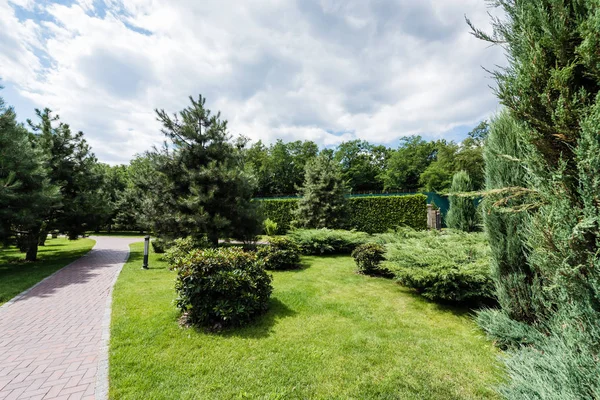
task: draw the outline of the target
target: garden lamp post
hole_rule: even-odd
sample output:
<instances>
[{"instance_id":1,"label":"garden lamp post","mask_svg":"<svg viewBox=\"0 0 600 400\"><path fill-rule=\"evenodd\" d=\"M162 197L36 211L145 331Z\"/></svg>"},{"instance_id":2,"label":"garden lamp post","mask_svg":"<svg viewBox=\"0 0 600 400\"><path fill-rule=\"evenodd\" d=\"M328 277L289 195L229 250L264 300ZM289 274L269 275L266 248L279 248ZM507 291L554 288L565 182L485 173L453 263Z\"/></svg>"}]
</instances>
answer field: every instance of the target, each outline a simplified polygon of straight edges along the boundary
<instances>
[{"instance_id":1,"label":"garden lamp post","mask_svg":"<svg viewBox=\"0 0 600 400\"><path fill-rule=\"evenodd\" d=\"M148 269L148 263L149 249L150 237L151 236L147 235L144 240L144 251L143 264L142 269Z\"/></svg>"}]
</instances>

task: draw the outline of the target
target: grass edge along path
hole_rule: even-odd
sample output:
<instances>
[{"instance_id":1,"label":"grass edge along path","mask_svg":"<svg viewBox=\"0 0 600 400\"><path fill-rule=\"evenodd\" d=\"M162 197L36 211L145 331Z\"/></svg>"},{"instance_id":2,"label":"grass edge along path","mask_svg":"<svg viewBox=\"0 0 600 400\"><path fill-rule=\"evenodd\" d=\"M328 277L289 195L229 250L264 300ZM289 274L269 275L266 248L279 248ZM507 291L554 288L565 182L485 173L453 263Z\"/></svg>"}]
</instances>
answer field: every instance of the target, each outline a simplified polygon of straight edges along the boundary
<instances>
[{"instance_id":1,"label":"grass edge along path","mask_svg":"<svg viewBox=\"0 0 600 400\"><path fill-rule=\"evenodd\" d=\"M193 328L185 329L178 325L178 313L173 304L175 274L153 253L150 258L150 271L141 271L142 243L132 245L130 259L124 267L114 289L109 357L110 399L195 399L199 398L222 399L247 398L274 399L466 399L497 398L494 389L504 378L498 358L499 353L476 326L471 315L464 311L439 306L423 299L389 280L356 275L351 257L304 257L304 270L274 272L274 289L270 311L252 326L220 333L209 333Z\"/></svg>"},{"instance_id":2,"label":"grass edge along path","mask_svg":"<svg viewBox=\"0 0 600 400\"><path fill-rule=\"evenodd\" d=\"M65 238L48 238L45 245L38 248L38 260L34 262L24 262L24 254L19 252L17 248L13 246L5 248L0 248L0 306L59 270L88 253L96 243L94 239L81 239L70 241Z\"/></svg>"}]
</instances>

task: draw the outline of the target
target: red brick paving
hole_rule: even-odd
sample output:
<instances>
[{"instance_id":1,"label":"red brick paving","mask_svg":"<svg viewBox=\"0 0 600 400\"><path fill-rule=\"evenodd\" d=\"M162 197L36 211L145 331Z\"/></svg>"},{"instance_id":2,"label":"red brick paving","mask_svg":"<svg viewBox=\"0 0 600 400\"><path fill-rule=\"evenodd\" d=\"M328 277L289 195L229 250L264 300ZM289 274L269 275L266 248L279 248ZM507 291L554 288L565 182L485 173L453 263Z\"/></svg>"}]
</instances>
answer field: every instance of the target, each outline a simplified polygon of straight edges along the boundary
<instances>
[{"instance_id":1,"label":"red brick paving","mask_svg":"<svg viewBox=\"0 0 600 400\"><path fill-rule=\"evenodd\" d=\"M116 277L128 255L129 244L141 239L131 238L96 237L96 245L90 253L64 268L0 308L0 400L19 399L102 399L106 394L106 382L99 382L99 394L96 389L97 377L106 380L106 372L100 374L100 369L105 368L106 336L103 332L103 321L106 326L105 309Z\"/></svg>"}]
</instances>

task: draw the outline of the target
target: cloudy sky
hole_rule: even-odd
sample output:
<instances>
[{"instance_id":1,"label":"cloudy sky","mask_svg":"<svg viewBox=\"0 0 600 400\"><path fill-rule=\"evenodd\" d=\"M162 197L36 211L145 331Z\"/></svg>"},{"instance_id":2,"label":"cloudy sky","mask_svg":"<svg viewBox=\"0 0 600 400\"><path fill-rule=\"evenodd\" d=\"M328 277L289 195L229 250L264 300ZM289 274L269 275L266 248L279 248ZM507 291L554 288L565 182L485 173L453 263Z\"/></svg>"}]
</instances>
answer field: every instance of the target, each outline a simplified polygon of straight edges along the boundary
<instances>
[{"instance_id":1,"label":"cloudy sky","mask_svg":"<svg viewBox=\"0 0 600 400\"><path fill-rule=\"evenodd\" d=\"M158 107L174 113L187 105L187 96L202 93L213 111L220 110L229 123L231 133L265 141L310 139L325 147L356 138L396 146L401 136L418 133L428 138L461 139L477 122L495 112L499 106L489 87L494 84L482 67L490 68L504 63L502 51L472 38L464 21L465 14L481 27L488 26L487 6L483 0L204 0L68 0L56 1L0 0L0 84L6 87L0 93L15 108L21 121L33 116L33 108L50 107L75 130L83 130L101 162L121 163L163 141L153 110Z\"/></svg>"}]
</instances>

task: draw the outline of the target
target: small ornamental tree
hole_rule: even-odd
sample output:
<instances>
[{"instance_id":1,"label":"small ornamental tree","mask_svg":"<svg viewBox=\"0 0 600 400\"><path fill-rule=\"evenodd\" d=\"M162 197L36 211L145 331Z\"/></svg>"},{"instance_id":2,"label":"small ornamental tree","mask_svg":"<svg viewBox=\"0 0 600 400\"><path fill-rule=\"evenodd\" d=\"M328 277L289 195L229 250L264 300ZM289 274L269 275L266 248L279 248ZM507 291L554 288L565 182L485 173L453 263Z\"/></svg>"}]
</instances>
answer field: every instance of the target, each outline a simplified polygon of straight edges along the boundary
<instances>
[{"instance_id":1,"label":"small ornamental tree","mask_svg":"<svg viewBox=\"0 0 600 400\"><path fill-rule=\"evenodd\" d=\"M450 204L450 208L447 217L447 226L450 228L460 230L467 232L471 232L477 229L478 222L477 209L471 198L457 195L461 193L473 191L473 186L470 178L467 172L463 171L459 171L453 177L451 189L451 193L455 193L449 196Z\"/></svg>"},{"instance_id":2,"label":"small ornamental tree","mask_svg":"<svg viewBox=\"0 0 600 400\"><path fill-rule=\"evenodd\" d=\"M339 166L327 153L321 153L318 157L308 163L306 167L304 185L300 190L303 197L298 201L298 207L296 211L296 221L299 226L309 228L338 228L342 226L344 222L344 217L346 210L346 201L347 187L343 180L341 171Z\"/></svg>"}]
</instances>

